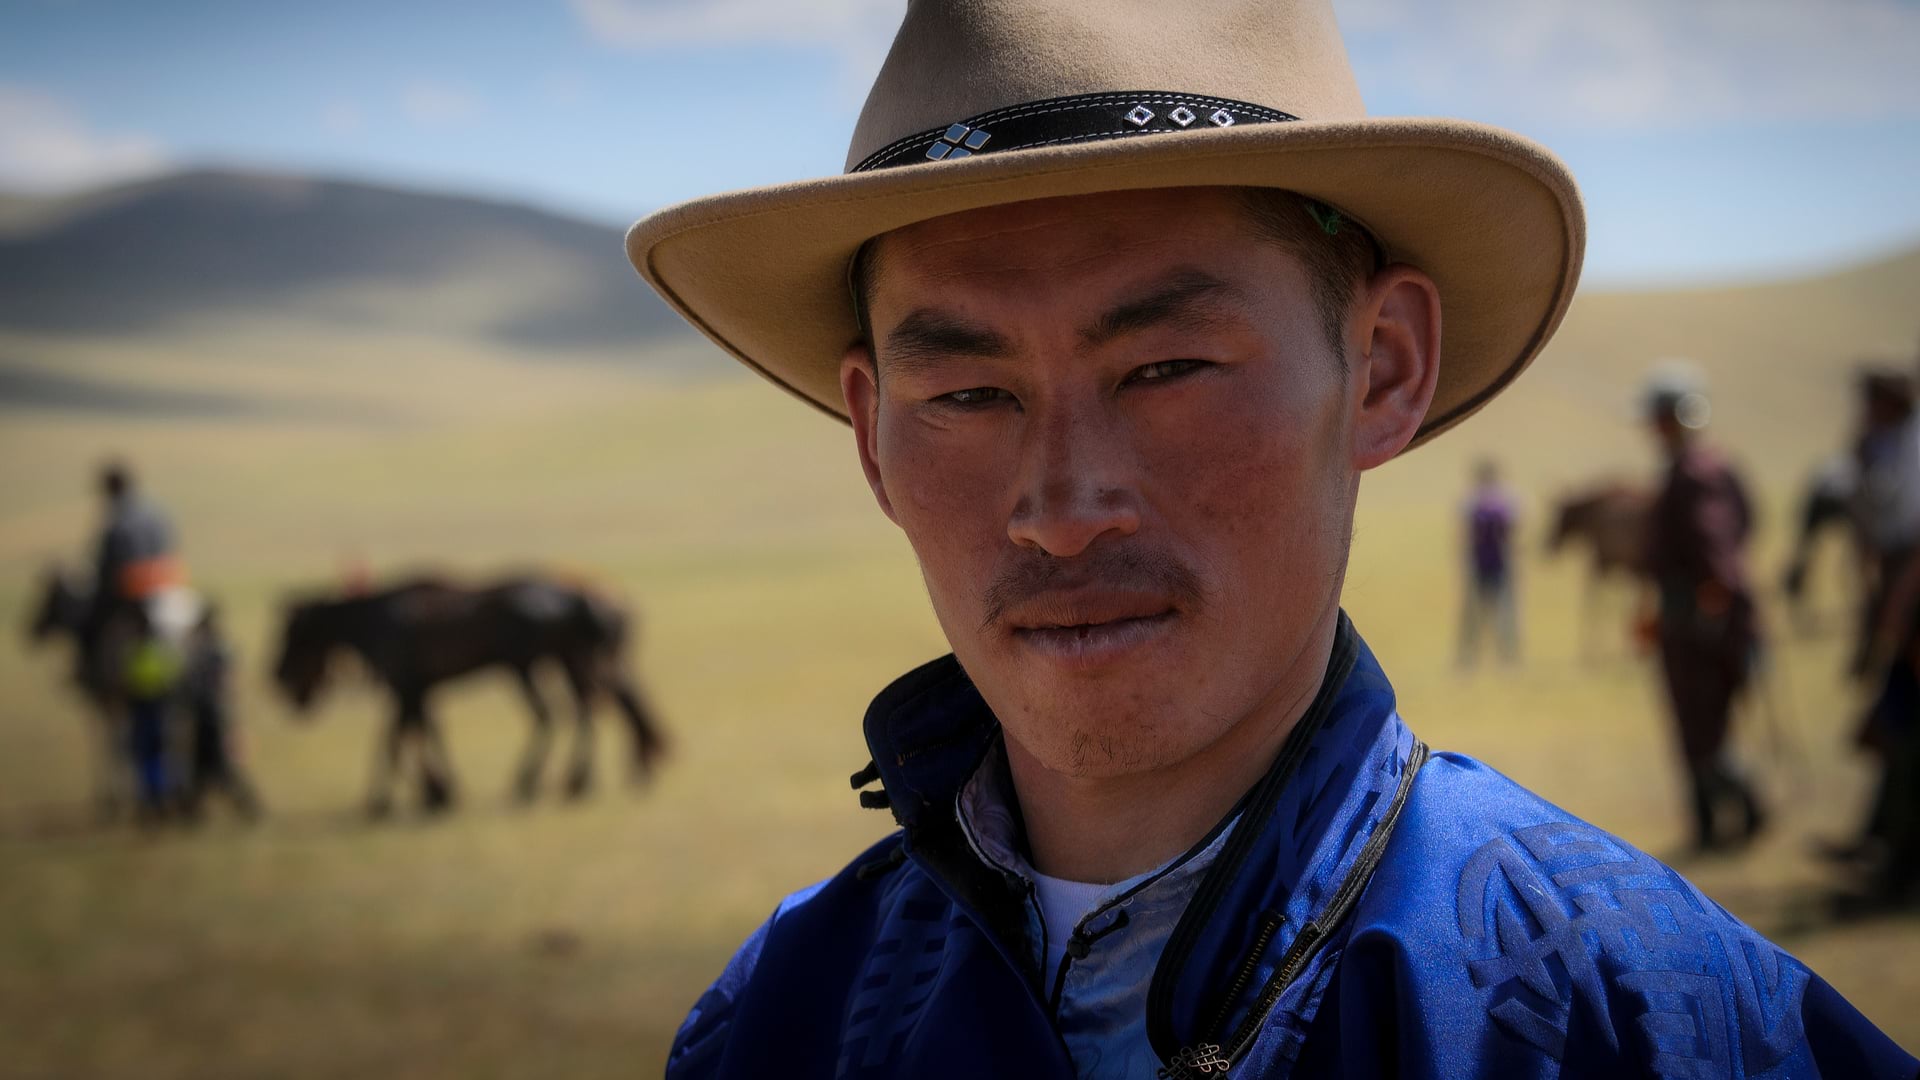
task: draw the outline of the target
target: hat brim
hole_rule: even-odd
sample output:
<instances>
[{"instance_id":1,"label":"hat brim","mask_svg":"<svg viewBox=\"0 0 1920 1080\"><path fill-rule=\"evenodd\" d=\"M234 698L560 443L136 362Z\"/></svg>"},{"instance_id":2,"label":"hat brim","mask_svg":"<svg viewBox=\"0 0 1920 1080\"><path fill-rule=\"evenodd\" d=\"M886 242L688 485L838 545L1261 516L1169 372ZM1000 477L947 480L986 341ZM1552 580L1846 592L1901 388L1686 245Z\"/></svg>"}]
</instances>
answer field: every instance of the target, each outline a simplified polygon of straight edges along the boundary
<instances>
[{"instance_id":1,"label":"hat brim","mask_svg":"<svg viewBox=\"0 0 1920 1080\"><path fill-rule=\"evenodd\" d=\"M1411 445L1419 445L1460 422L1506 387L1534 358L1564 316L1578 280L1586 236L1580 198L1568 169L1546 149L1511 132L1465 121L1421 118L1368 118L1348 121L1272 123L1057 146L777 185L701 198L664 209L636 223L626 237L628 257L643 277L696 328L749 367L832 416L847 418L838 383L839 360L859 332L846 277L850 260L866 239L919 221L992 205L1131 189L1223 185L1286 188L1337 206L1369 226L1393 260L1419 267L1436 281L1442 304L1443 345L1436 397Z\"/></svg>"}]
</instances>

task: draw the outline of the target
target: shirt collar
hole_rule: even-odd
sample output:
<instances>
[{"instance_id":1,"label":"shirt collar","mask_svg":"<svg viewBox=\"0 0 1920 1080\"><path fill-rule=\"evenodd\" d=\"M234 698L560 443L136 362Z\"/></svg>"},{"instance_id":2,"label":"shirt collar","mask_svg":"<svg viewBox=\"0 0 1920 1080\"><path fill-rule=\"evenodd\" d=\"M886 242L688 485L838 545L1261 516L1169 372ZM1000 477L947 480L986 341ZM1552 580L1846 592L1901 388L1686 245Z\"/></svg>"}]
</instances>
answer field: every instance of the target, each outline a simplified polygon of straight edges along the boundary
<instances>
[{"instance_id":1,"label":"shirt collar","mask_svg":"<svg viewBox=\"0 0 1920 1080\"><path fill-rule=\"evenodd\" d=\"M1003 742L997 739L954 799L954 817L975 856L992 869L1014 876L1031 887L1037 874L1023 850L1023 824ZM1224 843L1238 815L1234 813L1185 852L1156 867L1109 886L1088 917L1147 890L1189 892Z\"/></svg>"}]
</instances>

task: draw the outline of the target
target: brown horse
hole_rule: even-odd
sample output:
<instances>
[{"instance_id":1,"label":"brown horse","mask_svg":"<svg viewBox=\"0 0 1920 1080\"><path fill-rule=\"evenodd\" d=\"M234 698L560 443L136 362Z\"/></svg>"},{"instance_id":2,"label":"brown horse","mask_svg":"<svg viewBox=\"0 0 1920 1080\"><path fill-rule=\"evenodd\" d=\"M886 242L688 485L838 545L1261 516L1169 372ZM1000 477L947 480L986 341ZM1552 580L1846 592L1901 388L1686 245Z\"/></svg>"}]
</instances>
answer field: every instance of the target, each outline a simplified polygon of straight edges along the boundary
<instances>
[{"instance_id":1,"label":"brown horse","mask_svg":"<svg viewBox=\"0 0 1920 1080\"><path fill-rule=\"evenodd\" d=\"M481 587L463 587L433 579L418 579L364 595L309 599L289 605L275 679L291 700L303 710L313 705L334 655L351 652L392 692L396 708L376 756L367 809L376 816L389 812L391 782L407 744L415 744L420 763L424 807L439 811L453 802L452 778L438 726L428 710L429 693L441 682L479 670L504 666L516 675L534 720L534 732L514 775L514 792L523 802L536 795L548 750L553 720L533 678L537 665L554 664L564 672L575 702L575 738L565 787L570 796L584 795L592 781L592 704L602 692L613 700L630 727L635 779L646 779L663 754L667 742L631 678L623 656L630 620L622 609L599 595L537 576L524 576Z\"/></svg>"},{"instance_id":2,"label":"brown horse","mask_svg":"<svg viewBox=\"0 0 1920 1080\"><path fill-rule=\"evenodd\" d=\"M1593 655L1593 624L1598 590L1603 582L1624 575L1631 581L1644 578L1647 572L1647 547L1652 495L1644 490L1621 482L1606 482L1560 500L1556 506L1555 525L1547 540L1546 551L1552 556L1574 541L1589 547L1590 560L1582 604L1581 633L1583 653Z\"/></svg>"}]
</instances>

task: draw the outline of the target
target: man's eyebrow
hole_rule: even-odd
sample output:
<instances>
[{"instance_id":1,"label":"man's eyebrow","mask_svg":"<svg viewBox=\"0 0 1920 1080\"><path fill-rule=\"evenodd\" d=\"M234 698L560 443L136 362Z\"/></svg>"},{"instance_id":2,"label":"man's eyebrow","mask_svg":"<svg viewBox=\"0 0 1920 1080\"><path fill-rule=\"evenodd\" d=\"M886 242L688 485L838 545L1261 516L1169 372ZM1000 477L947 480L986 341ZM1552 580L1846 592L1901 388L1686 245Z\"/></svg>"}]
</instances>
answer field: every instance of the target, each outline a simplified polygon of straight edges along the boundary
<instances>
[{"instance_id":1,"label":"man's eyebrow","mask_svg":"<svg viewBox=\"0 0 1920 1080\"><path fill-rule=\"evenodd\" d=\"M999 357L1008 355L1014 350L1008 339L991 329L933 309L922 308L911 313L886 335L881 367L910 372L925 371L942 359L957 356L980 357Z\"/></svg>"},{"instance_id":2,"label":"man's eyebrow","mask_svg":"<svg viewBox=\"0 0 1920 1080\"><path fill-rule=\"evenodd\" d=\"M1210 327L1239 321L1223 310L1223 302L1242 300L1245 294L1239 287L1203 271L1181 267L1144 292L1117 305L1080 331L1082 338L1090 344L1098 345L1121 335L1168 323L1178 323L1195 327Z\"/></svg>"}]
</instances>

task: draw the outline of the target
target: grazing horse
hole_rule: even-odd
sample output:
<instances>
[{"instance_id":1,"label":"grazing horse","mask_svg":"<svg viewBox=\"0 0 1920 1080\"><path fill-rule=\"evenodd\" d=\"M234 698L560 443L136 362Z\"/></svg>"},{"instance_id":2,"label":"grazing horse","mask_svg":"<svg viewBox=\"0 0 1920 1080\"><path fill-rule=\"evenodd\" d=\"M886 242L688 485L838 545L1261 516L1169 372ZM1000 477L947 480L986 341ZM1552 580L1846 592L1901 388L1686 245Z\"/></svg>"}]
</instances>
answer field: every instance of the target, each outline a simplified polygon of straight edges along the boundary
<instances>
[{"instance_id":1,"label":"grazing horse","mask_svg":"<svg viewBox=\"0 0 1920 1080\"><path fill-rule=\"evenodd\" d=\"M1561 499L1556 508L1555 525L1547 540L1546 551L1551 556L1571 542L1582 541L1590 547L1590 562L1582 601L1581 632L1583 653L1593 655L1592 625L1595 616L1597 591L1601 583L1621 573L1634 580L1646 574L1647 542L1652 496L1644 490L1623 483L1609 482Z\"/></svg>"},{"instance_id":2,"label":"grazing horse","mask_svg":"<svg viewBox=\"0 0 1920 1080\"><path fill-rule=\"evenodd\" d=\"M625 612L604 597L540 577L524 576L473 589L433 579L417 579L378 592L297 602L288 607L275 679L294 704L303 710L312 705L324 681L330 660L338 651L352 652L392 692L396 708L376 755L367 809L377 817L389 811L392 779L408 742L418 745L425 807L440 810L452 802L451 774L438 726L428 710L429 691L444 681L481 669L504 667L516 674L535 726L515 774L514 791L523 802L536 794L548 751L553 720L533 678L537 664L553 663L564 671L575 702L576 729L566 789L570 797L585 794L592 781L592 704L602 691L612 698L629 725L636 779L646 779L665 751L665 739L629 675L623 655L630 623Z\"/></svg>"}]
</instances>

